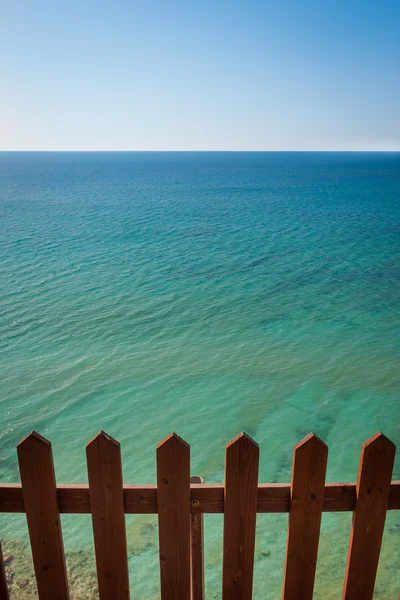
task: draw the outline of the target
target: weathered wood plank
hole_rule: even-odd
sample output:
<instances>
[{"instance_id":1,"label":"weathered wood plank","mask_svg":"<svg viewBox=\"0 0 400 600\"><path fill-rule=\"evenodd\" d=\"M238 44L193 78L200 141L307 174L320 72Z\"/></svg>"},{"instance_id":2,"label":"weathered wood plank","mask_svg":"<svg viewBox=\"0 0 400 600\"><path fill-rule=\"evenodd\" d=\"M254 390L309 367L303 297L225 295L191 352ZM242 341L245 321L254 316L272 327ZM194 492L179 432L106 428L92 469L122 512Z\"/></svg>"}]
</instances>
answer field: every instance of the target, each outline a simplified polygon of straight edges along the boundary
<instances>
[{"instance_id":1,"label":"weathered wood plank","mask_svg":"<svg viewBox=\"0 0 400 600\"><path fill-rule=\"evenodd\" d=\"M3 555L2 551L1 542L0 543L0 600L9 600L9 595L4 565L3 559Z\"/></svg>"},{"instance_id":2,"label":"weathered wood plank","mask_svg":"<svg viewBox=\"0 0 400 600\"><path fill-rule=\"evenodd\" d=\"M252 593L257 502L259 447L247 434L242 433L226 445L225 486L224 534L223 549L223 575L222 596L223 600L251 600Z\"/></svg>"},{"instance_id":3,"label":"weathered wood plank","mask_svg":"<svg viewBox=\"0 0 400 600\"><path fill-rule=\"evenodd\" d=\"M343 594L343 600L372 600L383 534L395 455L395 445L379 431L362 445L361 455L356 488L357 500L353 516L349 545Z\"/></svg>"},{"instance_id":4,"label":"weathered wood plank","mask_svg":"<svg viewBox=\"0 0 400 600\"><path fill-rule=\"evenodd\" d=\"M123 499L123 479L120 446L118 442L102 431L89 442L86 448L89 488L95 548L99 595L100 600L129 600L129 587L128 566L125 515Z\"/></svg>"},{"instance_id":5,"label":"weathered wood plank","mask_svg":"<svg viewBox=\"0 0 400 600\"><path fill-rule=\"evenodd\" d=\"M190 535L191 525L190 502L190 446L174 433L162 441L157 447L157 473L159 540L161 587L161 600L189 600L191 591L190 566Z\"/></svg>"},{"instance_id":6,"label":"weathered wood plank","mask_svg":"<svg viewBox=\"0 0 400 600\"><path fill-rule=\"evenodd\" d=\"M39 598L41 600L69 600L69 595L63 544L59 511L58 507L56 485L51 443L36 432L32 432L19 443L17 448L23 495L31 545Z\"/></svg>"},{"instance_id":7,"label":"weathered wood plank","mask_svg":"<svg viewBox=\"0 0 400 600\"><path fill-rule=\"evenodd\" d=\"M157 514L157 485L139 485L125 484L123 493L125 514ZM89 487L84 484L57 484L57 494L60 513L65 514L90 514L90 508ZM258 489L257 513L282 513L289 512L290 506L290 484L259 484ZM192 511L196 513L224 513L224 486L220 484L205 484L201 486L192 483L191 491ZM356 483L338 482L340 483L326 483L324 501L323 512L344 512L353 511L356 503ZM24 513L25 511L21 484L0 484L0 513ZM388 502L388 510L400 510L400 481L392 481Z\"/></svg>"},{"instance_id":8,"label":"weathered wood plank","mask_svg":"<svg viewBox=\"0 0 400 600\"><path fill-rule=\"evenodd\" d=\"M191 517L191 600L204 600L204 522L203 514L193 512L192 509ZM199 476L192 476L190 479L190 483L203 484L203 479ZM191 500L191 509L196 508L198 500Z\"/></svg>"},{"instance_id":9,"label":"weathered wood plank","mask_svg":"<svg viewBox=\"0 0 400 600\"><path fill-rule=\"evenodd\" d=\"M311 433L294 447L291 492L291 505L289 515L289 521L283 591L283 600L312 600L313 594L322 513L324 498L324 491L328 449L325 443L316 436Z\"/></svg>"}]
</instances>

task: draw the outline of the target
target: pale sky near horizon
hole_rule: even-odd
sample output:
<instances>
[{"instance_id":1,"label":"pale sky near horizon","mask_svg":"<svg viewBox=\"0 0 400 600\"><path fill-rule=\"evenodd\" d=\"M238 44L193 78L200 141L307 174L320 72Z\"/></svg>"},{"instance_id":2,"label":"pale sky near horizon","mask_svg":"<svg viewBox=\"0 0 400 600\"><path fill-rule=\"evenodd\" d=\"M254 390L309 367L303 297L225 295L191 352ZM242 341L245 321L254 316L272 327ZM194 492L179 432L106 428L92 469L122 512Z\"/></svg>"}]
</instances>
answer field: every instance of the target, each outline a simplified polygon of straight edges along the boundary
<instances>
[{"instance_id":1,"label":"pale sky near horizon","mask_svg":"<svg viewBox=\"0 0 400 600\"><path fill-rule=\"evenodd\" d=\"M222 0L186 1L71 0L67 3L56 0L0 0L0 150L400 150L400 4L397 0L317 1Z\"/></svg>"}]
</instances>

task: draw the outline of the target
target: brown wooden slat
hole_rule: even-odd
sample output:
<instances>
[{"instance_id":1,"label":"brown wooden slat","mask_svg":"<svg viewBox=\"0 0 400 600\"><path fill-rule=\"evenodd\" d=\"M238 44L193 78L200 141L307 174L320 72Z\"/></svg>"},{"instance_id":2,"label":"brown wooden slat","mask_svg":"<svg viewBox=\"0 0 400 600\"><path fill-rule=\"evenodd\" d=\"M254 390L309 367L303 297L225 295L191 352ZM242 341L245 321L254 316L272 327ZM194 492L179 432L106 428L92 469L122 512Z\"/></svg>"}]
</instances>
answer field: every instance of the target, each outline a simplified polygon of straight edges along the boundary
<instances>
[{"instance_id":1,"label":"brown wooden slat","mask_svg":"<svg viewBox=\"0 0 400 600\"><path fill-rule=\"evenodd\" d=\"M129 590L128 564L125 519L123 496L123 483L120 444L102 431L89 442L86 448L90 498L94 538L99 594L100 600L128 600L130 595Z\"/></svg>"},{"instance_id":2,"label":"brown wooden slat","mask_svg":"<svg viewBox=\"0 0 400 600\"><path fill-rule=\"evenodd\" d=\"M0 600L9 600L9 595L8 588L6 580L5 567L4 569L3 555L2 551L1 542L0 543Z\"/></svg>"},{"instance_id":3,"label":"brown wooden slat","mask_svg":"<svg viewBox=\"0 0 400 600\"><path fill-rule=\"evenodd\" d=\"M257 496L257 512L264 513L277 513L288 512L290 507L290 484L284 483L282 484L259 484Z\"/></svg>"},{"instance_id":4,"label":"brown wooden slat","mask_svg":"<svg viewBox=\"0 0 400 600\"><path fill-rule=\"evenodd\" d=\"M296 445L294 449L291 491L291 505L289 515L289 521L283 591L283 600L312 600L317 559L320 529L324 497L324 491L328 449L325 443L316 436L311 433Z\"/></svg>"},{"instance_id":5,"label":"brown wooden slat","mask_svg":"<svg viewBox=\"0 0 400 600\"><path fill-rule=\"evenodd\" d=\"M161 587L161 600L189 600L191 591L190 570L190 531L191 527L190 506L190 446L174 433L162 441L157 447L157 473L159 540Z\"/></svg>"},{"instance_id":6,"label":"brown wooden slat","mask_svg":"<svg viewBox=\"0 0 400 600\"><path fill-rule=\"evenodd\" d=\"M223 600L251 600L252 596L257 500L259 453L259 446L243 432L226 445L225 486L224 536L223 547L223 575L222 596Z\"/></svg>"},{"instance_id":7,"label":"brown wooden slat","mask_svg":"<svg viewBox=\"0 0 400 600\"><path fill-rule=\"evenodd\" d=\"M125 514L157 514L157 485L137 485L127 484L123 487ZM88 485L83 484L57 484L57 491L60 513L66 514L90 514L90 501ZM289 512L290 506L290 484L260 484L258 490L257 513L282 513ZM205 484L201 486L194 484L191 487L191 501L197 504L191 508L193 513L224 513L224 486L220 484ZM323 512L346 512L354 510L356 502L356 483L326 483ZM25 513L21 484L0 484L0 513ZM388 510L400 510L400 481L392 481L388 503Z\"/></svg>"},{"instance_id":8,"label":"brown wooden slat","mask_svg":"<svg viewBox=\"0 0 400 600\"><path fill-rule=\"evenodd\" d=\"M63 544L60 519L58 507L56 485L51 443L36 432L32 432L21 441L17 447L23 494L31 545L39 598L41 600L68 600L69 596Z\"/></svg>"},{"instance_id":9,"label":"brown wooden slat","mask_svg":"<svg viewBox=\"0 0 400 600\"><path fill-rule=\"evenodd\" d=\"M357 501L352 521L343 595L343 600L372 600L386 515L392 473L395 455L395 445L380 432L378 432L363 444L361 454L357 485Z\"/></svg>"},{"instance_id":10,"label":"brown wooden slat","mask_svg":"<svg viewBox=\"0 0 400 600\"><path fill-rule=\"evenodd\" d=\"M191 515L191 600L204 600L204 531L203 514L192 512ZM192 476L189 482L203 485L203 478L199 476ZM191 500L191 508L197 508L197 500Z\"/></svg>"},{"instance_id":11,"label":"brown wooden slat","mask_svg":"<svg viewBox=\"0 0 400 600\"><path fill-rule=\"evenodd\" d=\"M25 509L23 497L21 484L16 484L2 483L0 486L0 513L24 513Z\"/></svg>"},{"instance_id":12,"label":"brown wooden slat","mask_svg":"<svg viewBox=\"0 0 400 600\"><path fill-rule=\"evenodd\" d=\"M388 510L400 510L400 481L392 481L389 494L388 505Z\"/></svg>"},{"instance_id":13,"label":"brown wooden slat","mask_svg":"<svg viewBox=\"0 0 400 600\"><path fill-rule=\"evenodd\" d=\"M323 512L346 512L354 510L356 499L356 488L355 483L339 482L341 483L326 483L325 486L324 502L323 507Z\"/></svg>"}]
</instances>

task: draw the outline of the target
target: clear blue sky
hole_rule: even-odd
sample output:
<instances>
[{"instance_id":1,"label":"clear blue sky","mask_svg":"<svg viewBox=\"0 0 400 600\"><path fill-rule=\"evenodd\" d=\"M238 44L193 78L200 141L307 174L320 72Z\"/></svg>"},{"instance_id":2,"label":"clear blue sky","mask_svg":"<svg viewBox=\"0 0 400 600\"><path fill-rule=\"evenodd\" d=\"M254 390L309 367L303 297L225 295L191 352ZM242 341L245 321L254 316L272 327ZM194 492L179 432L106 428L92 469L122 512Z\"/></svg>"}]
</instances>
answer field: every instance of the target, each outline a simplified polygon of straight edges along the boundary
<instances>
[{"instance_id":1,"label":"clear blue sky","mask_svg":"<svg viewBox=\"0 0 400 600\"><path fill-rule=\"evenodd\" d=\"M296 0L248 0L146 1L96 0L0 0L0 150L7 150L219 150L400 149L400 2L396 0Z\"/></svg>"}]
</instances>

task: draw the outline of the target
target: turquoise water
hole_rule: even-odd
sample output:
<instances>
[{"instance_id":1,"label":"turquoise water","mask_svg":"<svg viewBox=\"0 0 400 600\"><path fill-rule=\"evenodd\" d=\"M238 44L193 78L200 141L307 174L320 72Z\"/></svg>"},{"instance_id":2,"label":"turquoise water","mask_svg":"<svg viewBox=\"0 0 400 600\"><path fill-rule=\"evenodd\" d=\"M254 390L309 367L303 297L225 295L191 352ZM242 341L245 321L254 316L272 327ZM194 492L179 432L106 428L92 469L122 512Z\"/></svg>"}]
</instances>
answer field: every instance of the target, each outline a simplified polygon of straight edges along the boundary
<instances>
[{"instance_id":1,"label":"turquoise water","mask_svg":"<svg viewBox=\"0 0 400 600\"><path fill-rule=\"evenodd\" d=\"M86 482L85 443L101 428L121 441L125 482L150 483L155 481L155 444L173 429L191 444L192 472L211 482L223 480L224 444L243 429L261 445L260 481L290 481L292 446L312 429L329 444L328 480L355 480L361 442L380 428L399 446L400 438L400 235L400 153L0 153L0 314L1 426L0 441L0 480L13 482L19 479L15 445L32 428L52 439L58 482ZM258 521L255 597L280 597L287 516L262 515ZM351 515L325 515L316 587L319 597L339 598ZM138 597L152 599L158 595L156 520L129 517L130 566ZM400 527L399 515L390 513L378 580L377 597L397 597L400 589L400 551L393 552ZM222 541L220 516L206 518L208 598L219 598ZM90 548L90 518L66 516L64 530L67 548ZM1 517L0 536L9 539L26 535L23 517ZM399 452L394 476L400 478Z\"/></svg>"}]
</instances>

